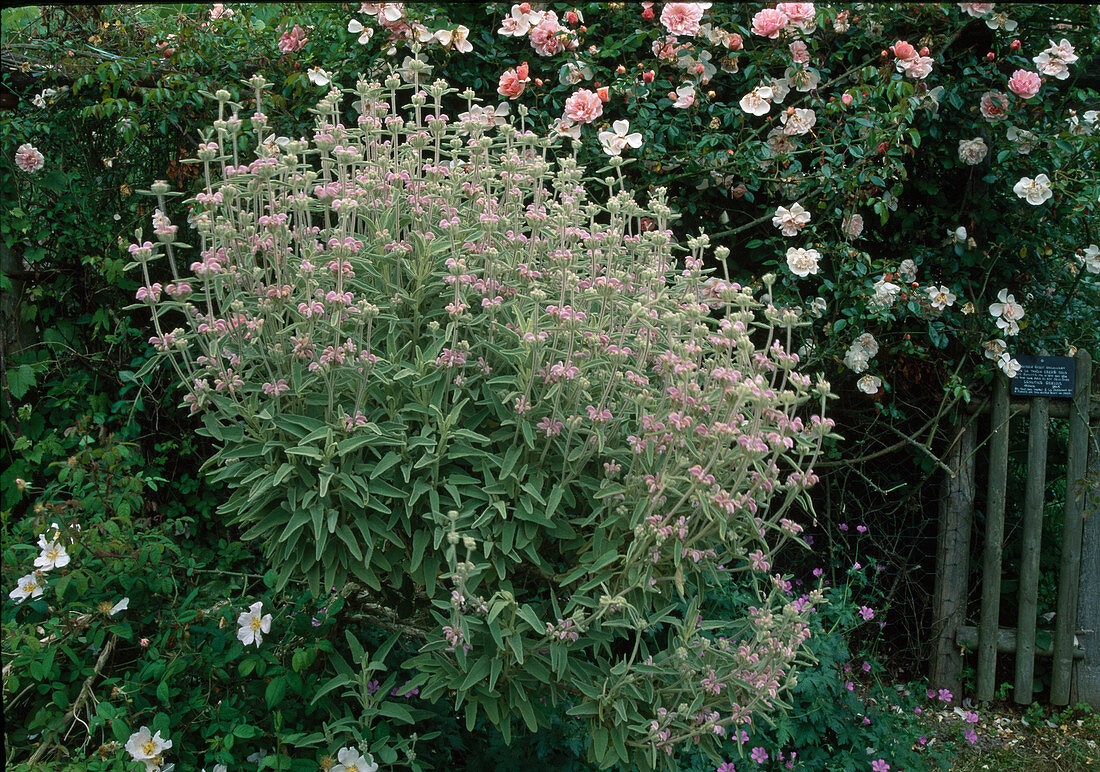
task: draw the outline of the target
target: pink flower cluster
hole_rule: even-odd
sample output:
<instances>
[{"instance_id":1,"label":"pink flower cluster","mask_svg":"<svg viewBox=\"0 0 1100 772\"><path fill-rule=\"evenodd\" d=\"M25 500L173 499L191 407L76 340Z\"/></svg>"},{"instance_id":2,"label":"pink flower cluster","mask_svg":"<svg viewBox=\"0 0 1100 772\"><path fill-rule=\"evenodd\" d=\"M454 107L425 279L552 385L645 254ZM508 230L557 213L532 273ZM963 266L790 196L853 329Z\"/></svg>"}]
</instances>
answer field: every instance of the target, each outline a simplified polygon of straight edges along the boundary
<instances>
[{"instance_id":1,"label":"pink flower cluster","mask_svg":"<svg viewBox=\"0 0 1100 772\"><path fill-rule=\"evenodd\" d=\"M807 34L811 33L816 29L815 8L814 3L778 3L774 9L765 9L756 13L751 22L751 30L753 34L772 39L778 38L781 31L791 26Z\"/></svg>"},{"instance_id":2,"label":"pink flower cluster","mask_svg":"<svg viewBox=\"0 0 1100 772\"><path fill-rule=\"evenodd\" d=\"M296 24L291 29L284 32L280 37L278 41L278 48L281 53L286 54L295 52L301 50L308 41L305 31L301 26Z\"/></svg>"},{"instance_id":3,"label":"pink flower cluster","mask_svg":"<svg viewBox=\"0 0 1100 772\"><path fill-rule=\"evenodd\" d=\"M900 40L889 48L896 58L895 65L898 72L902 72L907 77L915 79L924 79L932 72L933 60L928 55L927 49L923 49L919 52L908 41Z\"/></svg>"}]
</instances>

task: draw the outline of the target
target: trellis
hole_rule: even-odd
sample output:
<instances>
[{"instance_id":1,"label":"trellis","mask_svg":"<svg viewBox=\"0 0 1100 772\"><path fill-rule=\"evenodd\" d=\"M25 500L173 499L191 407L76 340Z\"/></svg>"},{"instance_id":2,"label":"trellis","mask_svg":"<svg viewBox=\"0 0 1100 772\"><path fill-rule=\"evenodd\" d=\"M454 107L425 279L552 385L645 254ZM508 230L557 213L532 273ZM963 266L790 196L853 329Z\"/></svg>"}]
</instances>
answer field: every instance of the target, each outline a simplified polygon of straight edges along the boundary
<instances>
[{"instance_id":1,"label":"trellis","mask_svg":"<svg viewBox=\"0 0 1100 772\"><path fill-rule=\"evenodd\" d=\"M1100 708L1100 496L1091 488L1100 477L1100 455L1094 450L1090 465L1090 422L1100 414L1091 396L1092 357L1083 349L1076 354L1076 388L1071 401L1037 397L1024 400L1010 400L1007 379L999 375L990 402L979 413L989 415L988 441L978 443L979 414L960 428L943 461L953 472L947 476L940 513L936 579L933 599L934 641L931 675L933 689L949 689L958 701L963 695L960 682L964 648L977 651L977 677L974 697L985 702L994 698L997 654L1015 654L1013 700L1026 705L1033 701L1035 657L1052 657L1052 677L1048 701L1055 705L1083 702ZM1051 417L1069 418L1069 438L1060 567L1053 631L1038 631L1037 605L1044 506L1047 486L1047 442ZM1017 627L1007 629L999 624L1009 453L1009 431L1013 417L1028 415L1028 448L1022 525ZM977 496L977 462L988 462L980 580L981 599L977 627L965 625L970 583L970 561L973 518Z\"/></svg>"}]
</instances>

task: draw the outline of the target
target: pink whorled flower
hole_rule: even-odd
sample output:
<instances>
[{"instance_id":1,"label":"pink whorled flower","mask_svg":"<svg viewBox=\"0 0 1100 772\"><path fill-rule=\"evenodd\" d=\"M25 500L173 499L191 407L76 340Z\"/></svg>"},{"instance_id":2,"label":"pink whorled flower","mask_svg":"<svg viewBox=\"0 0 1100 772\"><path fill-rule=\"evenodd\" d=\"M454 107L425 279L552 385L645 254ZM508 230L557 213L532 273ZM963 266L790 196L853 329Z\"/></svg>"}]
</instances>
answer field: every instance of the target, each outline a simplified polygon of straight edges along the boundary
<instances>
[{"instance_id":1,"label":"pink whorled flower","mask_svg":"<svg viewBox=\"0 0 1100 772\"><path fill-rule=\"evenodd\" d=\"M816 29L815 14L815 7L813 3L794 2L796 3L778 3L775 9L785 15L791 25L806 33L811 33Z\"/></svg>"},{"instance_id":2,"label":"pink whorled flower","mask_svg":"<svg viewBox=\"0 0 1100 772\"><path fill-rule=\"evenodd\" d=\"M592 123L603 113L603 104L598 95L587 89L580 89L566 100L564 110L565 117L576 123Z\"/></svg>"},{"instance_id":3,"label":"pink whorled flower","mask_svg":"<svg viewBox=\"0 0 1100 772\"><path fill-rule=\"evenodd\" d=\"M44 166L44 156L34 146L29 143L24 143L17 148L14 161L17 167L28 174L34 174L41 170Z\"/></svg>"},{"instance_id":4,"label":"pink whorled flower","mask_svg":"<svg viewBox=\"0 0 1100 772\"><path fill-rule=\"evenodd\" d=\"M1042 84L1041 78L1037 73L1025 70L1016 70L1008 81L1008 89L1018 96L1024 99L1029 99L1035 96L1038 92Z\"/></svg>"},{"instance_id":5,"label":"pink whorled flower","mask_svg":"<svg viewBox=\"0 0 1100 772\"><path fill-rule=\"evenodd\" d=\"M995 91L990 91L983 94L980 101L980 112L985 119L991 122L995 122L1005 119L1009 110L1009 101L1007 96L1003 92Z\"/></svg>"},{"instance_id":6,"label":"pink whorled flower","mask_svg":"<svg viewBox=\"0 0 1100 772\"><path fill-rule=\"evenodd\" d=\"M751 30L754 34L773 39L778 38L780 30L788 26L789 18L783 12L775 9L764 9L755 14L752 20Z\"/></svg>"},{"instance_id":7,"label":"pink whorled flower","mask_svg":"<svg viewBox=\"0 0 1100 772\"><path fill-rule=\"evenodd\" d=\"M552 11L547 11L536 26L531 28L529 35L531 46L540 56L552 56L561 52L567 47L575 47L575 41L569 46L563 33L570 32L559 23L557 15Z\"/></svg>"},{"instance_id":8,"label":"pink whorled flower","mask_svg":"<svg viewBox=\"0 0 1100 772\"><path fill-rule=\"evenodd\" d=\"M512 68L507 70L501 75L498 86L498 93L510 99L518 98L524 91L527 85L530 81L529 74L529 68L527 62L523 62L518 68Z\"/></svg>"},{"instance_id":9,"label":"pink whorled flower","mask_svg":"<svg viewBox=\"0 0 1100 772\"><path fill-rule=\"evenodd\" d=\"M671 35L695 36L699 32L701 19L706 8L710 6L710 3L693 3L671 2L665 4L660 17L660 21Z\"/></svg>"},{"instance_id":10,"label":"pink whorled flower","mask_svg":"<svg viewBox=\"0 0 1100 772\"><path fill-rule=\"evenodd\" d=\"M292 29L285 32L280 36L278 43L279 51L284 54L295 52L303 48L308 39L305 35L305 32L300 25L295 25Z\"/></svg>"}]
</instances>

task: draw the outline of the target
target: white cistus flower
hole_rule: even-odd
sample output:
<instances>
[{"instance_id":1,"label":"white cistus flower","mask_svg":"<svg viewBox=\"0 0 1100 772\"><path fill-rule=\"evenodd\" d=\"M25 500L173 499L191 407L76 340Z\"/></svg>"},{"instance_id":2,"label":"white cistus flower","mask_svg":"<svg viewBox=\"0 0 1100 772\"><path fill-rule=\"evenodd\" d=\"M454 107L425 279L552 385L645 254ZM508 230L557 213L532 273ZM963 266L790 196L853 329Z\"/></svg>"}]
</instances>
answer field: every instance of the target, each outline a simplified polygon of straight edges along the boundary
<instances>
[{"instance_id":1,"label":"white cistus flower","mask_svg":"<svg viewBox=\"0 0 1100 772\"><path fill-rule=\"evenodd\" d=\"M21 603L28 598L37 597L43 595L43 585L41 580L37 573L33 573L23 576L18 580L16 588L9 593L9 597L17 603Z\"/></svg>"},{"instance_id":2,"label":"white cistus flower","mask_svg":"<svg viewBox=\"0 0 1100 772\"><path fill-rule=\"evenodd\" d=\"M605 152L611 156L620 156L626 147L639 148L643 142L641 133L629 133L629 123L626 119L613 122L612 131L599 132L598 137Z\"/></svg>"},{"instance_id":3,"label":"white cistus flower","mask_svg":"<svg viewBox=\"0 0 1100 772\"><path fill-rule=\"evenodd\" d=\"M258 648L262 641L262 634L267 634L270 630L272 618L270 614L261 616L262 608L262 602L258 601L251 605L249 611L241 613L238 619L239 628L237 636L244 646L255 644Z\"/></svg>"},{"instance_id":4,"label":"white cistus flower","mask_svg":"<svg viewBox=\"0 0 1100 772\"><path fill-rule=\"evenodd\" d=\"M128 608L129 598L125 597L112 606L109 612L109 615L112 616Z\"/></svg>"},{"instance_id":5,"label":"white cistus flower","mask_svg":"<svg viewBox=\"0 0 1100 772\"><path fill-rule=\"evenodd\" d=\"M70 563L70 557L63 546L56 540L47 542L45 535L39 535L38 545L41 550L41 554L35 559L34 564L36 568L46 571L65 566Z\"/></svg>"},{"instance_id":6,"label":"white cistus flower","mask_svg":"<svg viewBox=\"0 0 1100 772\"><path fill-rule=\"evenodd\" d=\"M149 762L158 760L162 753L172 747L172 741L161 738L159 730L153 735L147 726L141 726L139 730L130 736L124 747L135 761ZM160 767L159 761L153 768Z\"/></svg>"},{"instance_id":7,"label":"white cistus flower","mask_svg":"<svg viewBox=\"0 0 1100 772\"><path fill-rule=\"evenodd\" d=\"M337 754L338 763L333 766L331 772L377 772L379 767L370 754L364 756L359 749L351 747L340 748Z\"/></svg>"}]
</instances>

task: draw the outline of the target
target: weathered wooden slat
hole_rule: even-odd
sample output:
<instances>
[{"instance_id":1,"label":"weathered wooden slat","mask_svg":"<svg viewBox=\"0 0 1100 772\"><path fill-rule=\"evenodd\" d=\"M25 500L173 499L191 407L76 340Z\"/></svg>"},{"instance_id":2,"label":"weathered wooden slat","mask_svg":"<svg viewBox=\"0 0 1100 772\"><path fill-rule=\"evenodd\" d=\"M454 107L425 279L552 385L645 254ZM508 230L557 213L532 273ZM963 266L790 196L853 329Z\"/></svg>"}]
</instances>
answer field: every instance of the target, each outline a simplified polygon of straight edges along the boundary
<instances>
[{"instance_id":1,"label":"weathered wooden slat","mask_svg":"<svg viewBox=\"0 0 1100 772\"><path fill-rule=\"evenodd\" d=\"M947 466L956 471L945 479L945 493L940 510L939 533L937 544L937 565L933 602L933 633L935 648L931 670L931 681L934 688L950 690L956 703L961 699L961 684L962 656L955 642L956 632L965 619L968 582L970 541L975 493L975 466L976 422L972 420L962 430L945 457Z\"/></svg>"},{"instance_id":2,"label":"weathered wooden slat","mask_svg":"<svg viewBox=\"0 0 1100 772\"><path fill-rule=\"evenodd\" d=\"M1015 653L1017 648L1017 636L1015 628L1006 628L1002 627L997 629L994 642L998 653ZM979 628L974 626L961 626L958 630L956 636L956 642L959 646L972 649L980 645ZM1036 635L1035 656L1053 656L1053 632L1045 630L1037 630ZM1078 637L1074 636L1070 655L1077 660L1082 660L1085 655Z\"/></svg>"},{"instance_id":3,"label":"weathered wooden slat","mask_svg":"<svg viewBox=\"0 0 1100 772\"><path fill-rule=\"evenodd\" d=\"M1076 663L1074 678L1071 684L1071 698L1074 703L1083 702L1100 710L1100 491L1093 489L1086 492L1083 505L1083 525L1077 617L1078 636L1085 654L1084 659ZM1091 457L1087 479L1092 480L1100 479L1100 453L1093 442L1091 449Z\"/></svg>"},{"instance_id":4,"label":"weathered wooden slat","mask_svg":"<svg viewBox=\"0 0 1100 772\"><path fill-rule=\"evenodd\" d=\"M988 701L994 698L997 648L996 632L999 628L999 613L1009 440L1009 400L1007 379L999 373L994 385L992 405L988 479L986 505L986 521L982 568L982 594L977 646L978 652L976 695L979 700Z\"/></svg>"},{"instance_id":5,"label":"weathered wooden slat","mask_svg":"<svg viewBox=\"0 0 1100 772\"><path fill-rule=\"evenodd\" d=\"M1017 639L1014 700L1017 704L1030 704L1033 700L1033 685L1035 638L1037 619L1037 602L1043 514L1043 508L1049 424L1049 398L1038 397L1032 399L1029 417L1029 434L1018 604Z\"/></svg>"},{"instance_id":6,"label":"weathered wooden slat","mask_svg":"<svg viewBox=\"0 0 1100 772\"><path fill-rule=\"evenodd\" d=\"M1055 622L1053 665L1050 700L1053 705L1069 705L1071 690L1073 635L1077 614L1084 504L1084 478L1087 467L1088 445L1088 421L1086 413L1089 404L1091 377L1091 357L1087 351L1081 349L1076 356L1076 388L1069 421L1069 439L1062 547Z\"/></svg>"}]
</instances>

